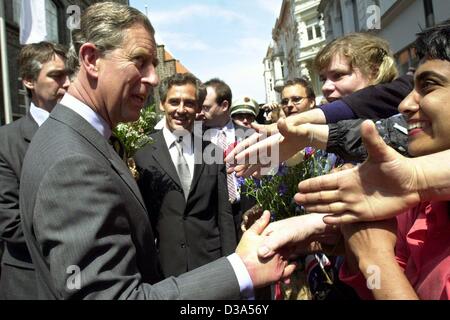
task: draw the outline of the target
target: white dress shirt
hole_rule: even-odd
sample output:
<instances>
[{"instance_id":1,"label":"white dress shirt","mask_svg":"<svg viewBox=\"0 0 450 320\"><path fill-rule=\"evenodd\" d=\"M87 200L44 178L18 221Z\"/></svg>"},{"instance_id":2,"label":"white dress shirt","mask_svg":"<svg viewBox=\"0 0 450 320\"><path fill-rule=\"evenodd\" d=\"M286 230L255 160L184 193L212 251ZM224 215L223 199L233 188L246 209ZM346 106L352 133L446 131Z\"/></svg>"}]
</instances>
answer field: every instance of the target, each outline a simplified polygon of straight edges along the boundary
<instances>
[{"instance_id":1,"label":"white dress shirt","mask_svg":"<svg viewBox=\"0 0 450 320\"><path fill-rule=\"evenodd\" d=\"M186 131L184 135L182 135L183 139L181 144L182 146L183 155L188 165L191 176L191 182L193 177L194 171L195 157L193 147L192 134L190 134ZM177 141L179 136L175 135L168 129L167 124L165 124L163 130L163 135L171 157L172 161L176 168L178 161L178 151L176 147L174 142Z\"/></svg>"},{"instance_id":2,"label":"white dress shirt","mask_svg":"<svg viewBox=\"0 0 450 320\"><path fill-rule=\"evenodd\" d=\"M77 113L79 115L95 128L107 141L111 137L112 131L108 123L97 113L90 107L76 98L67 93L66 93L60 102L61 104Z\"/></svg>"},{"instance_id":3,"label":"white dress shirt","mask_svg":"<svg viewBox=\"0 0 450 320\"><path fill-rule=\"evenodd\" d=\"M47 120L50 114L50 113L43 109L38 107L32 102L31 101L30 108L30 113L32 117L36 122L39 127Z\"/></svg>"}]
</instances>

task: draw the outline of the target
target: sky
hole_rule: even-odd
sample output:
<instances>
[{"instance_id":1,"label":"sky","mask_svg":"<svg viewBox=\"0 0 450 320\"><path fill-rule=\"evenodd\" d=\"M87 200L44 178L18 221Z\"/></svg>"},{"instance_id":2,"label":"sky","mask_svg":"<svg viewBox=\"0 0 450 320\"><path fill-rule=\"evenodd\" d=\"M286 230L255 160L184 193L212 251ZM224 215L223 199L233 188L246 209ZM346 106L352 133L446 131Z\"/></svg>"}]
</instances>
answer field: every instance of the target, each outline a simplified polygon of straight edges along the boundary
<instances>
[{"instance_id":1,"label":"sky","mask_svg":"<svg viewBox=\"0 0 450 320\"><path fill-rule=\"evenodd\" d=\"M264 70L263 61L272 37L272 31L281 8L282 0L135 0L130 0L130 5L145 13L147 5L148 16L156 31L156 40L158 44L164 44L166 49L190 71L202 81L217 77L229 84L233 92L233 99L248 95L261 103L265 103Z\"/></svg>"}]
</instances>

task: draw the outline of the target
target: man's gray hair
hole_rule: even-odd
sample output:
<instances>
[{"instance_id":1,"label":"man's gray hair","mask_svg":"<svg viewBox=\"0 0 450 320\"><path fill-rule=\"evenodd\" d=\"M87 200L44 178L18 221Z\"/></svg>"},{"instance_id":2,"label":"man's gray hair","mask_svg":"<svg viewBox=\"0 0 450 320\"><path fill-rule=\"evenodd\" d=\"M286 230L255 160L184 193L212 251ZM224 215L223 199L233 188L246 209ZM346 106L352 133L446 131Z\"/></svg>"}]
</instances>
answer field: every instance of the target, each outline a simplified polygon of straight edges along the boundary
<instances>
[{"instance_id":1,"label":"man's gray hair","mask_svg":"<svg viewBox=\"0 0 450 320\"><path fill-rule=\"evenodd\" d=\"M141 25L154 37L154 29L146 16L136 9L125 5L113 2L103 2L90 5L81 17L80 28L72 33L72 46L70 50L68 68L73 72L77 71L79 64L79 52L82 45L86 43L94 43L101 53L119 48L123 43L125 35L124 31L136 25Z\"/></svg>"}]
</instances>

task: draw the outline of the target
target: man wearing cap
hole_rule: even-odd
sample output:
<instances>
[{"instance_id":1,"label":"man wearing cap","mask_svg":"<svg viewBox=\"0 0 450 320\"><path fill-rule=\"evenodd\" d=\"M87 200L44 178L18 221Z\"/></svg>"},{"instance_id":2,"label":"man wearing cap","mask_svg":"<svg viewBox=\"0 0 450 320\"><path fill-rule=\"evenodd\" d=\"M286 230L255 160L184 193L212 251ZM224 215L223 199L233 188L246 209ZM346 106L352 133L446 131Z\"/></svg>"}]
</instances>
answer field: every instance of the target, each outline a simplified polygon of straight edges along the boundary
<instances>
[{"instance_id":1,"label":"man wearing cap","mask_svg":"<svg viewBox=\"0 0 450 320\"><path fill-rule=\"evenodd\" d=\"M258 103L254 100L248 97L244 97L233 102L230 113L233 123L237 125L242 127L251 128L251 123L255 121L256 118L259 113L259 107Z\"/></svg>"}]
</instances>

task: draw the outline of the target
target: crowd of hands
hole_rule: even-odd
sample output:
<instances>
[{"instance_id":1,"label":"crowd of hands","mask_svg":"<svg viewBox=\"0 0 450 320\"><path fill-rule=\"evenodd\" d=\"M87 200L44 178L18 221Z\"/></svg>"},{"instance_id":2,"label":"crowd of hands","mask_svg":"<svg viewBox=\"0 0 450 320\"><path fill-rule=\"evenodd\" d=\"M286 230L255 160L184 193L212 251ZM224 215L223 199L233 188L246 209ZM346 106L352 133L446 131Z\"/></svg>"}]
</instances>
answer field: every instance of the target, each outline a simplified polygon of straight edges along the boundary
<instances>
[{"instance_id":1,"label":"crowd of hands","mask_svg":"<svg viewBox=\"0 0 450 320\"><path fill-rule=\"evenodd\" d=\"M267 265L267 274L259 274L257 279L253 279L254 275L249 271L256 287L269 277L271 281L287 280L295 268L295 258L301 255L317 252L345 255L350 270L357 271L363 259L374 261L381 257L391 257L395 262L396 224L395 216L422 202L430 199L432 188L420 162L420 158L406 158L387 146L378 133L372 121L365 121L361 128L362 137L369 156L365 162L357 166L348 165L335 169L332 173L300 182L294 199L298 204L304 206L309 214L290 218L270 223L270 212L253 209L244 215L242 228L246 231L237 249L238 254L245 259L254 258ZM261 164L249 164L247 159L256 159L259 150L272 148L276 143L280 153L280 162L286 160L304 147L295 126L290 119L281 119L275 124L267 126L253 125L258 132L242 142L224 160L232 165L228 172L235 171L238 176L258 176L261 169ZM245 247L249 242L257 243L257 256L250 257L252 251ZM437 197L434 191L433 200Z\"/></svg>"}]
</instances>

